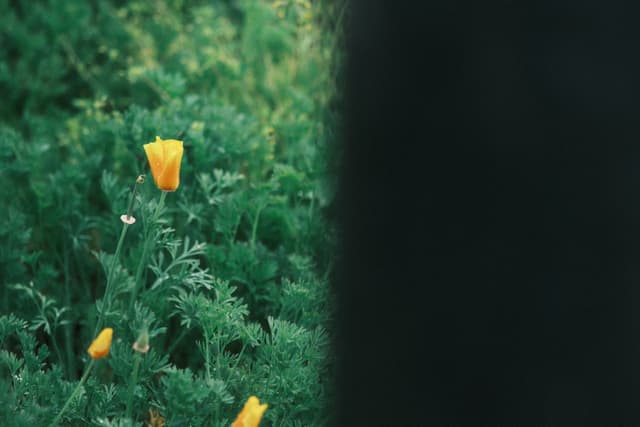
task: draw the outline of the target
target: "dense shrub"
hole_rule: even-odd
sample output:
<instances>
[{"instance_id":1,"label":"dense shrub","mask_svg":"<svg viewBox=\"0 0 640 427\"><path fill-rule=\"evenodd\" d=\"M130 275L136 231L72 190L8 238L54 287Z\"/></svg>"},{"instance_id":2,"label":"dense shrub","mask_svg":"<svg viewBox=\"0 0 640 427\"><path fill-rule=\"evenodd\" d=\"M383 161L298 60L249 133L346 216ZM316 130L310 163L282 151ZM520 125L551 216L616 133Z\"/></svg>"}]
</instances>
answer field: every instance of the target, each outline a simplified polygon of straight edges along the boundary
<instances>
[{"instance_id":1,"label":"dense shrub","mask_svg":"<svg viewBox=\"0 0 640 427\"><path fill-rule=\"evenodd\" d=\"M229 425L251 394L268 403L264 425L307 426L326 424L330 412L332 300L328 285L333 266L334 234L326 217L333 197L329 159L333 159L334 128L339 125L335 109L339 31L342 9L333 3L302 0L278 1L62 1L31 2L0 0L0 144L0 203L6 207L0 226L0 418L6 426L48 426L71 395L90 359L86 352L102 316L115 333L109 357L100 360L62 416L61 425L125 426L164 420L167 425ZM158 206L159 190L154 186L142 146L158 136L185 141L180 187ZM147 177L137 188L133 212L137 222L129 227L119 255L114 258L131 192L139 174ZM141 357L130 347L146 328L152 349ZM104 296L109 276L114 287ZM132 418L125 414L131 398Z\"/></svg>"}]
</instances>

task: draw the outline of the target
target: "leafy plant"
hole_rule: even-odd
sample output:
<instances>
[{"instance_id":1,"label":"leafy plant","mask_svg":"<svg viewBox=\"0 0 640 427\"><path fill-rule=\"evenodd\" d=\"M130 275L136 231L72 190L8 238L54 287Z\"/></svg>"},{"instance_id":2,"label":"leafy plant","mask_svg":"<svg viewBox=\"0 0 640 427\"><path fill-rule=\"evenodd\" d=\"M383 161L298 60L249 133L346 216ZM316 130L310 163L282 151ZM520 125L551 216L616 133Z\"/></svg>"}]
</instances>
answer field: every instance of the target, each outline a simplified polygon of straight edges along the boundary
<instances>
[{"instance_id":1,"label":"leafy plant","mask_svg":"<svg viewBox=\"0 0 640 427\"><path fill-rule=\"evenodd\" d=\"M252 394L269 405L263 417L263 425L294 426L326 426L330 417L332 361L329 345L332 334L333 305L329 284L335 251L335 234L329 220L333 195L332 163L336 162L335 128L339 127L340 29L345 6L327 1L134 1L70 2L55 0L37 3L0 0L0 88L5 98L0 110L0 201L5 208L0 227L0 416L4 426L49 426L55 418L63 426L230 425ZM183 140L180 184L175 192L161 193L155 186L142 145L157 138ZM86 351L104 326L114 329L108 356L96 359Z\"/></svg>"}]
</instances>

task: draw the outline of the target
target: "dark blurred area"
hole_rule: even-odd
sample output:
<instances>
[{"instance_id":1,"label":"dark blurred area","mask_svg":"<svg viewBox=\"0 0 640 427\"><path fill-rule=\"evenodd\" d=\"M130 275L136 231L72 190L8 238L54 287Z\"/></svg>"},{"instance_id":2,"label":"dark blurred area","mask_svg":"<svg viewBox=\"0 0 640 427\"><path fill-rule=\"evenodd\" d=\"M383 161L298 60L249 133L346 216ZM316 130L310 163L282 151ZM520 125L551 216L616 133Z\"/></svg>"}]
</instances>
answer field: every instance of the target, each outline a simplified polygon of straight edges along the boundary
<instances>
[{"instance_id":1,"label":"dark blurred area","mask_svg":"<svg viewBox=\"0 0 640 427\"><path fill-rule=\"evenodd\" d=\"M353 0L347 25L348 47L345 148L340 197L343 250L338 283L340 317L337 424L342 426L575 425L640 425L640 396L637 389L638 323L633 315L638 285L638 190L640 165L638 24L636 14L618 2L394 2Z\"/></svg>"}]
</instances>

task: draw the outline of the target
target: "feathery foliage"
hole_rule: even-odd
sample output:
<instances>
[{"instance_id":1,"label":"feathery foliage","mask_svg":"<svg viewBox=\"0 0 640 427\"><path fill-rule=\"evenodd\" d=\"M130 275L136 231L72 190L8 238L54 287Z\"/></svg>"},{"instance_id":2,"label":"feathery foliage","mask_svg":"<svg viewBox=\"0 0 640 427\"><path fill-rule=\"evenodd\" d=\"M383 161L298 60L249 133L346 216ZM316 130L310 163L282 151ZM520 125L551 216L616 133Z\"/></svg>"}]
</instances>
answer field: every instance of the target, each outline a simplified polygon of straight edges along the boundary
<instances>
[{"instance_id":1,"label":"feathery foliage","mask_svg":"<svg viewBox=\"0 0 640 427\"><path fill-rule=\"evenodd\" d=\"M318 426L327 424L330 414L332 359L329 348L333 304L329 286L336 240L329 219L333 197L332 163L335 158L335 130L340 124L336 109L341 65L340 30L345 8L341 2L299 0L179 1L28 2L0 0L0 90L4 97L0 113L0 202L5 208L0 229L0 418L5 426L48 426L60 412L62 426L229 426L251 394L269 404L262 425ZM156 137L184 140L180 187L160 203L142 146ZM101 326L115 330L109 356L92 362L86 350ZM124 226L118 217L127 211L137 175L147 175L137 186L133 206L134 225ZM131 348L143 331L148 332L150 350L142 355ZM94 369L81 381L90 361Z\"/></svg>"}]
</instances>

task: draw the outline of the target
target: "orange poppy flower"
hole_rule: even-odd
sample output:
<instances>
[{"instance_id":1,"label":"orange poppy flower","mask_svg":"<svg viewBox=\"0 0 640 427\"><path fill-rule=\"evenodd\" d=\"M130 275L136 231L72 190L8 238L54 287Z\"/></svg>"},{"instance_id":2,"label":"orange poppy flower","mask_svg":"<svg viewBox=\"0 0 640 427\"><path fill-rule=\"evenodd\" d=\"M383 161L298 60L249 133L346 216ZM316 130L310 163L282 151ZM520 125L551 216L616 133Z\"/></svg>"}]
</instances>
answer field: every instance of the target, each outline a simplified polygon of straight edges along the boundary
<instances>
[{"instance_id":1,"label":"orange poppy flower","mask_svg":"<svg viewBox=\"0 0 640 427\"><path fill-rule=\"evenodd\" d=\"M105 357L109 354L113 333L113 328L104 328L100 333L96 339L92 342L87 351L93 359L97 359Z\"/></svg>"},{"instance_id":2,"label":"orange poppy flower","mask_svg":"<svg viewBox=\"0 0 640 427\"><path fill-rule=\"evenodd\" d=\"M266 410L268 406L267 404L260 404L259 399L252 395L247 401L231 427L258 427L263 414Z\"/></svg>"},{"instance_id":3,"label":"orange poppy flower","mask_svg":"<svg viewBox=\"0 0 640 427\"><path fill-rule=\"evenodd\" d=\"M174 191L178 188L179 184L181 160L183 153L183 141L175 140L163 140L156 135L156 141L143 145L146 155L150 165L151 171L155 184L160 190L167 191Z\"/></svg>"}]
</instances>

